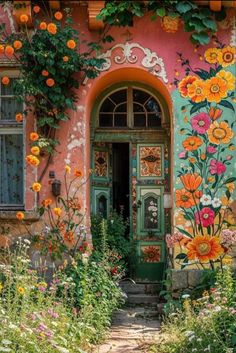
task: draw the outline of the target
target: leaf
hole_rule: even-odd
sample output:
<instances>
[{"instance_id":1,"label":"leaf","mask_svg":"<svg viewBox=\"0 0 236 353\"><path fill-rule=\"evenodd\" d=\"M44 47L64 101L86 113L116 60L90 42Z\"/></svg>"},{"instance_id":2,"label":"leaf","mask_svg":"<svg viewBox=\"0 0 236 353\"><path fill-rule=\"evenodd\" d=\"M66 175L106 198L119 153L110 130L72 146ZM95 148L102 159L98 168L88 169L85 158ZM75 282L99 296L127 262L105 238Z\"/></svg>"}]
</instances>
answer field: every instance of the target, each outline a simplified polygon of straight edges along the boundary
<instances>
[{"instance_id":1,"label":"leaf","mask_svg":"<svg viewBox=\"0 0 236 353\"><path fill-rule=\"evenodd\" d=\"M179 233L183 233L185 236L186 234L188 238L192 238L192 235L188 232L183 229L182 229L178 227L175 227L181 232Z\"/></svg>"},{"instance_id":2,"label":"leaf","mask_svg":"<svg viewBox=\"0 0 236 353\"><path fill-rule=\"evenodd\" d=\"M186 212L184 215L184 217L186 220L190 220L194 219L194 217L190 212Z\"/></svg>"},{"instance_id":3,"label":"leaf","mask_svg":"<svg viewBox=\"0 0 236 353\"><path fill-rule=\"evenodd\" d=\"M188 256L184 253L182 253L178 254L175 258L176 259L181 259L182 260L186 258Z\"/></svg>"},{"instance_id":4,"label":"leaf","mask_svg":"<svg viewBox=\"0 0 236 353\"><path fill-rule=\"evenodd\" d=\"M208 44L210 41L210 35L209 37L208 33L204 32L201 32L197 33L193 33L191 37L193 39L197 42L202 45Z\"/></svg>"},{"instance_id":5,"label":"leaf","mask_svg":"<svg viewBox=\"0 0 236 353\"><path fill-rule=\"evenodd\" d=\"M176 6L176 10L180 13L183 14L187 12L192 9L192 5L189 2L181 1L179 2L178 2Z\"/></svg>"},{"instance_id":6,"label":"leaf","mask_svg":"<svg viewBox=\"0 0 236 353\"><path fill-rule=\"evenodd\" d=\"M228 108L234 111L235 111L234 107L229 101L225 100L221 100L219 104L220 105Z\"/></svg>"},{"instance_id":7,"label":"leaf","mask_svg":"<svg viewBox=\"0 0 236 353\"><path fill-rule=\"evenodd\" d=\"M161 17L164 17L166 13L166 11L164 7L160 8L159 7L156 11L156 14Z\"/></svg>"},{"instance_id":8,"label":"leaf","mask_svg":"<svg viewBox=\"0 0 236 353\"><path fill-rule=\"evenodd\" d=\"M203 18L202 21L205 26L211 30L215 32L217 29L217 28L216 24L214 20L208 17L207 18Z\"/></svg>"},{"instance_id":9,"label":"leaf","mask_svg":"<svg viewBox=\"0 0 236 353\"><path fill-rule=\"evenodd\" d=\"M199 32L200 32L206 29L205 25L203 24L202 20L195 18L196 19L192 18L194 19L189 20L188 24L191 26L193 26L196 31Z\"/></svg>"},{"instance_id":10,"label":"leaf","mask_svg":"<svg viewBox=\"0 0 236 353\"><path fill-rule=\"evenodd\" d=\"M200 70L194 70L195 75L196 74L201 78L205 80L211 77L210 76L210 75L208 71L202 69Z\"/></svg>"},{"instance_id":11,"label":"leaf","mask_svg":"<svg viewBox=\"0 0 236 353\"><path fill-rule=\"evenodd\" d=\"M226 180L225 181L223 184L223 185L226 184L231 183L236 181L236 177L231 177Z\"/></svg>"},{"instance_id":12,"label":"leaf","mask_svg":"<svg viewBox=\"0 0 236 353\"><path fill-rule=\"evenodd\" d=\"M203 108L207 106L207 102L206 100L203 102L199 102L201 103L196 104L191 108L190 113L191 114L192 114L196 112L202 108Z\"/></svg>"},{"instance_id":13,"label":"leaf","mask_svg":"<svg viewBox=\"0 0 236 353\"><path fill-rule=\"evenodd\" d=\"M228 189L226 192L226 196L229 201L231 195Z\"/></svg>"}]
</instances>

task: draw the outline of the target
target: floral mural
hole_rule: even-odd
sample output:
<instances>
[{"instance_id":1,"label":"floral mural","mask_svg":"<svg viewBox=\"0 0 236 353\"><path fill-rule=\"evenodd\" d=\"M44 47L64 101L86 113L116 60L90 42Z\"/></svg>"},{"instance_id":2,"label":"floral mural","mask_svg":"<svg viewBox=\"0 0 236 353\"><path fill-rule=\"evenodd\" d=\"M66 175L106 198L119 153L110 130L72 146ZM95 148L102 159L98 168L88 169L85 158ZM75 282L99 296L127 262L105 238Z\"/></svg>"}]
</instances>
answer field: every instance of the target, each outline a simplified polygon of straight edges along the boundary
<instances>
[{"instance_id":1,"label":"floral mural","mask_svg":"<svg viewBox=\"0 0 236 353\"><path fill-rule=\"evenodd\" d=\"M193 69L190 64L189 60L184 58L182 54L178 53L179 61L186 72L186 76L174 82L179 89L174 92L175 108L180 107L181 111L176 112L177 121L175 138L177 143L175 168L176 174L175 187L175 231L173 235L168 234L166 238L169 251L173 255L173 248L178 244L180 250L175 259L183 267L189 264L209 265L213 268L215 262L222 262L236 241L236 231L232 228L235 223L233 217L231 205L233 200L232 196L234 191L236 177L232 174L235 145L235 138L234 127L236 122L235 118L234 101L235 77L232 71L235 60L235 48L223 45L219 43L219 47L206 49L204 56L208 67Z\"/></svg>"}]
</instances>

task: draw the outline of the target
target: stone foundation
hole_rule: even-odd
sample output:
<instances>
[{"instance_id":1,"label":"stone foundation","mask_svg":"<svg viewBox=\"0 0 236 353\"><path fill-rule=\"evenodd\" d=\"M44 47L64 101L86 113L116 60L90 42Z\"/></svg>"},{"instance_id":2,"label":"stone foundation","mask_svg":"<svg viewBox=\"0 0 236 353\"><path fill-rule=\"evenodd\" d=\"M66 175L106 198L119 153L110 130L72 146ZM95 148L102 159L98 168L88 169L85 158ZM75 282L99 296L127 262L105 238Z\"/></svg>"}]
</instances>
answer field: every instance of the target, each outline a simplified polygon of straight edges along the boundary
<instances>
[{"instance_id":1,"label":"stone foundation","mask_svg":"<svg viewBox=\"0 0 236 353\"><path fill-rule=\"evenodd\" d=\"M171 287L172 295L174 298L178 298L182 293L183 291L187 291L191 292L191 290L192 290L200 284L201 277L203 271L198 269L181 270L177 270L173 269L170 273Z\"/></svg>"}]
</instances>

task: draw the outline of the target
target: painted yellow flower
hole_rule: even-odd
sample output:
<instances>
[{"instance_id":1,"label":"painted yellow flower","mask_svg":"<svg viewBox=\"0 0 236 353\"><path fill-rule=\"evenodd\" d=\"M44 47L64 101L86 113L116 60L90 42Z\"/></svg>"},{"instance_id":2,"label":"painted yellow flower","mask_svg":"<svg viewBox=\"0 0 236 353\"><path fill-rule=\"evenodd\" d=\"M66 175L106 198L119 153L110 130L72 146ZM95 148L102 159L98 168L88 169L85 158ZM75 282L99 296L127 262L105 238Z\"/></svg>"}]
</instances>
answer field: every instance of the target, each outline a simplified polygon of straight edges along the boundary
<instances>
[{"instance_id":1,"label":"painted yellow flower","mask_svg":"<svg viewBox=\"0 0 236 353\"><path fill-rule=\"evenodd\" d=\"M196 80L191 84L187 87L188 96L190 97L193 102L198 103L204 101L206 97L205 92L205 83L203 80L199 79L200 80Z\"/></svg>"},{"instance_id":2,"label":"painted yellow flower","mask_svg":"<svg viewBox=\"0 0 236 353\"><path fill-rule=\"evenodd\" d=\"M227 86L227 90L234 90L235 88L235 77L231 72L223 70L221 70L221 71L217 73L216 77L218 77L224 80Z\"/></svg>"},{"instance_id":3,"label":"painted yellow flower","mask_svg":"<svg viewBox=\"0 0 236 353\"><path fill-rule=\"evenodd\" d=\"M230 193L234 193L233 192L235 188L235 185L232 181L231 183L227 183L226 186Z\"/></svg>"},{"instance_id":4,"label":"painted yellow flower","mask_svg":"<svg viewBox=\"0 0 236 353\"><path fill-rule=\"evenodd\" d=\"M226 67L234 64L235 62L236 48L229 46L228 46L221 49L218 60L222 67Z\"/></svg>"},{"instance_id":5,"label":"painted yellow flower","mask_svg":"<svg viewBox=\"0 0 236 353\"><path fill-rule=\"evenodd\" d=\"M71 171L71 167L68 165L65 166L65 171L66 173L70 173Z\"/></svg>"},{"instance_id":6,"label":"painted yellow flower","mask_svg":"<svg viewBox=\"0 0 236 353\"><path fill-rule=\"evenodd\" d=\"M209 48L209 50L208 48L204 54L205 60L209 63L214 64L218 62L219 54L220 54L220 50L216 48Z\"/></svg>"},{"instance_id":7,"label":"painted yellow flower","mask_svg":"<svg viewBox=\"0 0 236 353\"><path fill-rule=\"evenodd\" d=\"M227 96L227 85L225 80L219 77L212 77L212 78L205 81L205 95L208 101L208 102L212 102L219 103L221 100Z\"/></svg>"},{"instance_id":8,"label":"painted yellow flower","mask_svg":"<svg viewBox=\"0 0 236 353\"><path fill-rule=\"evenodd\" d=\"M195 80L196 82L197 78L196 76L192 76L190 75L185 77L179 82L178 87L179 91L182 97L186 98L188 95L188 89L189 85L191 85Z\"/></svg>"},{"instance_id":9,"label":"painted yellow flower","mask_svg":"<svg viewBox=\"0 0 236 353\"><path fill-rule=\"evenodd\" d=\"M219 145L221 143L227 144L233 138L234 134L234 133L230 127L228 126L227 122L223 121L219 123L215 121L215 122L210 125L210 127L207 132L209 140L211 143Z\"/></svg>"},{"instance_id":10,"label":"painted yellow flower","mask_svg":"<svg viewBox=\"0 0 236 353\"><path fill-rule=\"evenodd\" d=\"M18 286L17 289L18 293L22 295L24 295L25 291L25 290L22 286Z\"/></svg>"}]
</instances>

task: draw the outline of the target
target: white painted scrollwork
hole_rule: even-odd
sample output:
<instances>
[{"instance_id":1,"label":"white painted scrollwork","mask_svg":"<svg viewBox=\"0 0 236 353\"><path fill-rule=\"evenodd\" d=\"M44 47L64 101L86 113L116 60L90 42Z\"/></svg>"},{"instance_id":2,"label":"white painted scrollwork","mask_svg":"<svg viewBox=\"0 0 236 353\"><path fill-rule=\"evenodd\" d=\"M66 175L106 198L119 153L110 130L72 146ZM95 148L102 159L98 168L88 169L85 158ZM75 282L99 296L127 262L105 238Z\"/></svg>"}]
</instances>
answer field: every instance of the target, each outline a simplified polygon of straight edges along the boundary
<instances>
[{"instance_id":1,"label":"white painted scrollwork","mask_svg":"<svg viewBox=\"0 0 236 353\"><path fill-rule=\"evenodd\" d=\"M126 43L124 44L117 44L107 51L99 56L98 58L102 58L106 60L101 67L96 69L99 71L105 71L109 70L112 64L112 59L117 64L121 65L125 63L129 63L134 64L139 60L139 55L133 53L133 49L140 50L144 55L141 61L141 65L146 68L154 75L161 78L166 84L168 81L163 59L159 57L156 52L153 52L149 49L143 47L137 43ZM114 56L114 58L112 57L112 53L118 50L122 52Z\"/></svg>"}]
</instances>

